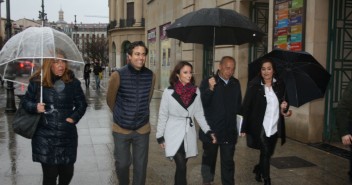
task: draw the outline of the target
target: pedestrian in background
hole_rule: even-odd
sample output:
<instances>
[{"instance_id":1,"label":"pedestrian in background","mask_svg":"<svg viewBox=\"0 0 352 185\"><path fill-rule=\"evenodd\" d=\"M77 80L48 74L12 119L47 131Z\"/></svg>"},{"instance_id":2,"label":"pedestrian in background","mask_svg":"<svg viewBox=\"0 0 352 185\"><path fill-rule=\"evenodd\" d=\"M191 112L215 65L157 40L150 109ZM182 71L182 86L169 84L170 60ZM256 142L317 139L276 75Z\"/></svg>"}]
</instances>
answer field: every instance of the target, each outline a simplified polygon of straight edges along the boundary
<instances>
[{"instance_id":1,"label":"pedestrian in background","mask_svg":"<svg viewBox=\"0 0 352 185\"><path fill-rule=\"evenodd\" d=\"M186 175L187 163L188 158L196 156L198 154L197 145L196 131L193 118L196 118L199 125L211 142L215 143L216 141L215 137L205 119L202 105L200 97L200 90L195 85L195 81L193 75L193 68L191 64L182 60L175 67L171 74L169 79L170 87L165 89L163 93L160 105L158 122L156 136L158 142L163 149L165 149L165 154L167 158L175 161L176 166L176 170L174 179L175 185L187 185L187 179Z\"/></svg>"},{"instance_id":2,"label":"pedestrian in background","mask_svg":"<svg viewBox=\"0 0 352 185\"><path fill-rule=\"evenodd\" d=\"M203 144L203 150L201 172L204 185L208 185L212 184L214 180L216 163L218 151L220 148L221 172L221 180L223 185L235 185L235 168L234 157L235 147L239 131L237 131L236 115L240 112L242 100L240 85L239 81L233 77L235 69L236 63L234 58L229 56L224 56L220 62L218 72L213 76L203 80L200 87L202 104L203 104L206 119L211 129L215 134L217 138L217 143L213 144L201 129L199 132L199 137Z\"/></svg>"},{"instance_id":3,"label":"pedestrian in background","mask_svg":"<svg viewBox=\"0 0 352 185\"><path fill-rule=\"evenodd\" d=\"M126 65L111 74L108 87L106 101L113 115L113 135L115 147L114 148L114 153L116 172L120 185L129 185L129 169L133 161L133 185L144 185L146 178L146 172L148 156L150 127L149 118L150 114L149 105L153 93L155 77L152 71L145 67L146 57L148 53L148 49L142 41L138 41L131 43L128 49L128 58L130 62Z\"/></svg>"},{"instance_id":4,"label":"pedestrian in background","mask_svg":"<svg viewBox=\"0 0 352 185\"><path fill-rule=\"evenodd\" d=\"M68 185L73 177L74 171L74 165L77 157L78 137L76 125L85 113L87 105L85 97L79 80L75 78L73 72L68 69L67 61L59 59L45 59L41 68L43 72L43 103L40 103L40 95L41 71L39 70L31 76L28 88L23 99L22 105L24 109L31 113L43 113L36 130L32 139L32 161L41 163L43 174L43 185ZM64 53L60 53L57 57L65 58Z\"/></svg>"},{"instance_id":5,"label":"pedestrian in background","mask_svg":"<svg viewBox=\"0 0 352 185\"><path fill-rule=\"evenodd\" d=\"M100 61L96 61L94 64L93 73L94 71L96 86L96 90L100 90L100 83L101 77L100 75L102 74L100 74L102 71L103 70L99 62Z\"/></svg>"},{"instance_id":6,"label":"pedestrian in background","mask_svg":"<svg viewBox=\"0 0 352 185\"><path fill-rule=\"evenodd\" d=\"M89 88L90 82L90 75L91 71L90 64L88 63L86 63L84 67L84 77L86 88Z\"/></svg>"},{"instance_id":7,"label":"pedestrian in background","mask_svg":"<svg viewBox=\"0 0 352 185\"><path fill-rule=\"evenodd\" d=\"M291 116L291 111L287 111L289 107L288 103L285 98L285 87L283 83L276 78L276 69L273 62L269 59L264 59L262 62L258 77L251 81L248 86L242 107L241 113L244 119L243 122L242 131L243 135L246 134L247 140L247 144L250 148L259 149L260 153L259 164L255 165L253 172L255 174L255 178L258 182L262 182L262 177L264 180L264 185L271 185L270 172L270 160L275 148L278 137L281 137L281 144L285 144L285 122L284 117Z\"/></svg>"},{"instance_id":8,"label":"pedestrian in background","mask_svg":"<svg viewBox=\"0 0 352 185\"><path fill-rule=\"evenodd\" d=\"M351 152L352 148L351 146L352 142L352 134L351 136L352 130L352 81L350 81L341 98L339 101L336 111L336 122L337 128L341 137L342 143L345 145L349 146L350 148L349 172L348 173L350 182L352 182L352 156Z\"/></svg>"}]
</instances>

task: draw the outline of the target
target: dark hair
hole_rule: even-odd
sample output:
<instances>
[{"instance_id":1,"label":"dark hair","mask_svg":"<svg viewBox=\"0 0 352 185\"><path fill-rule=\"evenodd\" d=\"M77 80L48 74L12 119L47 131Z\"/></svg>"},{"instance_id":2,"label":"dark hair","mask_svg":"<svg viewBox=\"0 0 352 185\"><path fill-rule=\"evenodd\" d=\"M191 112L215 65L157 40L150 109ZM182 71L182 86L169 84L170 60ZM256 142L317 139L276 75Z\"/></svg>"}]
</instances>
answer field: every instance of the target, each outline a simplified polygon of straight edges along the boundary
<instances>
[{"instance_id":1,"label":"dark hair","mask_svg":"<svg viewBox=\"0 0 352 185\"><path fill-rule=\"evenodd\" d=\"M261 74L261 69L264 63L271 63L273 70L273 78L274 78L278 79L277 78L276 74L277 76L276 66L272 59L268 58L265 58L261 60L261 62L259 70L258 75L261 79L261 80L264 84L264 80Z\"/></svg>"},{"instance_id":2,"label":"dark hair","mask_svg":"<svg viewBox=\"0 0 352 185\"><path fill-rule=\"evenodd\" d=\"M146 51L145 55L149 54L148 53L148 49L145 45L143 41L134 41L136 42L132 42L128 47L128 52L127 50L128 55L129 55L131 56L133 52L133 49L138 46L144 47L145 49L145 53Z\"/></svg>"},{"instance_id":3,"label":"dark hair","mask_svg":"<svg viewBox=\"0 0 352 185\"><path fill-rule=\"evenodd\" d=\"M180 74L180 70L185 66L187 66L191 67L192 73L193 71L193 67L189 62L185 61L180 61L174 68L170 76L169 81L171 87L174 87L175 83L179 81L179 77L178 79L177 74L179 75ZM193 86L195 84L195 80L193 74L190 81L190 82Z\"/></svg>"}]
</instances>

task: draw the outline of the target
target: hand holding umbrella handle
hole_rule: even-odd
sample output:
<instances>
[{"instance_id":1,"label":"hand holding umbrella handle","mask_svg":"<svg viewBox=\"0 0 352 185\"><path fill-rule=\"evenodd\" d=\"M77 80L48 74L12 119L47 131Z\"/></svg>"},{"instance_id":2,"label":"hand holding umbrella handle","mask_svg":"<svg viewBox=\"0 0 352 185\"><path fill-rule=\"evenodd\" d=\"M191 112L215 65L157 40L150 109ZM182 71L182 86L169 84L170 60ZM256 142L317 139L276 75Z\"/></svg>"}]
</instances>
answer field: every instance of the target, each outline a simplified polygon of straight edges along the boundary
<instances>
[{"instance_id":1,"label":"hand holding umbrella handle","mask_svg":"<svg viewBox=\"0 0 352 185\"><path fill-rule=\"evenodd\" d=\"M40 113L44 113L45 111L45 103L37 103L37 112Z\"/></svg>"},{"instance_id":2,"label":"hand holding umbrella handle","mask_svg":"<svg viewBox=\"0 0 352 185\"><path fill-rule=\"evenodd\" d=\"M209 85L209 89L212 91L213 91L216 84L217 84L215 78L216 77L211 77L211 79L210 77L208 81Z\"/></svg>"},{"instance_id":3,"label":"hand holding umbrella handle","mask_svg":"<svg viewBox=\"0 0 352 185\"><path fill-rule=\"evenodd\" d=\"M288 112L289 108L288 104L286 100L286 87L285 87L283 99L280 108L281 106L282 113L285 114Z\"/></svg>"},{"instance_id":4,"label":"hand holding umbrella handle","mask_svg":"<svg viewBox=\"0 0 352 185\"><path fill-rule=\"evenodd\" d=\"M292 115L292 111L290 110L289 109L288 103L284 100L281 104L280 106L281 112L285 117L288 117Z\"/></svg>"}]
</instances>

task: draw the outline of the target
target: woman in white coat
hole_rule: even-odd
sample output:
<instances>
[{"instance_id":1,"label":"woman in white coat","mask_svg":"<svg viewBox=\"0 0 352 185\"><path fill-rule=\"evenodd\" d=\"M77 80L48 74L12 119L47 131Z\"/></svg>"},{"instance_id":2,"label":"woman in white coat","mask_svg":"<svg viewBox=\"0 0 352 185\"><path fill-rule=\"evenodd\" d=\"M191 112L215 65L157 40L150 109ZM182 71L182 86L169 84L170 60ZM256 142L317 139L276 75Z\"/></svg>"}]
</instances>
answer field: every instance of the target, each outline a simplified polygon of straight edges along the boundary
<instances>
[{"instance_id":1,"label":"woman in white coat","mask_svg":"<svg viewBox=\"0 0 352 185\"><path fill-rule=\"evenodd\" d=\"M165 156L176 162L175 185L187 185L186 168L187 159L195 156L198 154L197 147L197 136L193 118L195 117L200 127L208 136L212 138L213 143L216 143L216 139L206 121L200 97L200 90L195 85L195 81L192 74L193 70L193 66L189 63L181 60L175 67L169 78L170 87L165 89L162 97L160 106L156 137L158 142L163 149L165 149Z\"/></svg>"}]
</instances>

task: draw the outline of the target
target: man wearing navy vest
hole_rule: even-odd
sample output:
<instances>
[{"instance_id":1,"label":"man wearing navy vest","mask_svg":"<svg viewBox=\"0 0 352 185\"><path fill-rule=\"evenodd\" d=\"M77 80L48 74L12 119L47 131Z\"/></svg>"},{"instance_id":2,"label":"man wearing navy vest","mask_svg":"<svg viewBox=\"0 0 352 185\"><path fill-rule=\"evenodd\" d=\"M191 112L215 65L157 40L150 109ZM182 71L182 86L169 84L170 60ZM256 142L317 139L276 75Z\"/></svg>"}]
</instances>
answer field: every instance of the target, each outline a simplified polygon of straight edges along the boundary
<instances>
[{"instance_id":1,"label":"man wearing navy vest","mask_svg":"<svg viewBox=\"0 0 352 185\"><path fill-rule=\"evenodd\" d=\"M148 49L142 41L137 41L132 43L131 43L128 49L128 57L129 63L111 74L111 75L107 92L107 103L113 115L113 121L114 123L112 128L115 147L114 148L114 153L116 172L120 185L129 185L129 169L133 161L133 185L145 185L146 173L148 155L150 127L149 118L149 105L154 88L155 76L152 71L145 67L146 57L148 53Z\"/></svg>"}]
</instances>

